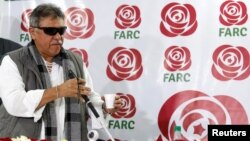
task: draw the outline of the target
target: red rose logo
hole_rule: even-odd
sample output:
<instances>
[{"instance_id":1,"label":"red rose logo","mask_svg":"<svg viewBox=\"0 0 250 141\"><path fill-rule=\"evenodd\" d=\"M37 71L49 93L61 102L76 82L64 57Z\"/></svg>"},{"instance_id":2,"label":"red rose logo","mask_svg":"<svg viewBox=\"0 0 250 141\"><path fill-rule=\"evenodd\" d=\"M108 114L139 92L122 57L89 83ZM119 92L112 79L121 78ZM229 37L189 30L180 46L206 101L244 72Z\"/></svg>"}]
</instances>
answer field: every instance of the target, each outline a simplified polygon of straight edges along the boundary
<instances>
[{"instance_id":1,"label":"red rose logo","mask_svg":"<svg viewBox=\"0 0 250 141\"><path fill-rule=\"evenodd\" d=\"M135 49L127 49L123 47L118 47L114 49L113 49L108 56L108 62L109 64L106 71L109 78L115 81L128 80L133 80L138 79L141 75L143 70L142 63L142 59L140 53Z\"/></svg>"},{"instance_id":2,"label":"red rose logo","mask_svg":"<svg viewBox=\"0 0 250 141\"><path fill-rule=\"evenodd\" d=\"M84 39L89 37L93 34L95 29L94 20L94 16L91 10L87 8L83 9L76 7L70 7L65 13L65 23L67 26L68 27L64 35L65 38L68 39L72 40L78 38Z\"/></svg>"},{"instance_id":3,"label":"red rose logo","mask_svg":"<svg viewBox=\"0 0 250 141\"><path fill-rule=\"evenodd\" d=\"M21 16L21 20L22 20L21 24L21 28L24 32L28 32L29 30L29 18L31 14L31 12L34 10L30 9L28 9L24 11Z\"/></svg>"},{"instance_id":4,"label":"red rose logo","mask_svg":"<svg viewBox=\"0 0 250 141\"><path fill-rule=\"evenodd\" d=\"M223 81L232 80L241 80L245 79L249 76L250 72L250 56L248 50L243 47L237 46L239 47L234 47L230 45L222 45L215 50L213 54L213 59L212 72L213 76L219 80Z\"/></svg>"},{"instance_id":5,"label":"red rose logo","mask_svg":"<svg viewBox=\"0 0 250 141\"><path fill-rule=\"evenodd\" d=\"M196 140L207 141L207 125L209 124L213 125L216 124L249 124L247 114L243 106L237 100L232 97L224 95L219 95L212 97L201 92L188 90L187 91L183 91L173 95L166 101L160 110L158 117L158 125L160 130L162 134L156 141L162 141L163 136L170 141L173 141L174 132L174 128L176 125L181 126L182 130L181 130L183 138L190 141Z\"/></svg>"},{"instance_id":6,"label":"red rose logo","mask_svg":"<svg viewBox=\"0 0 250 141\"><path fill-rule=\"evenodd\" d=\"M134 28L138 27L141 22L140 10L139 9L137 6L121 5L116 11L116 16L115 23L116 27L121 28L119 29Z\"/></svg>"},{"instance_id":7,"label":"red rose logo","mask_svg":"<svg viewBox=\"0 0 250 141\"><path fill-rule=\"evenodd\" d=\"M177 3L170 3L164 7L161 13L162 21L160 25L160 29L163 34L169 37L174 37L179 35L186 36L191 34L196 30L197 26L196 14L195 10L192 5L188 4L184 4L184 5Z\"/></svg>"},{"instance_id":8,"label":"red rose logo","mask_svg":"<svg viewBox=\"0 0 250 141\"><path fill-rule=\"evenodd\" d=\"M135 100L133 96L129 94L126 95L119 93L116 94L119 95L123 102L122 107L120 110L112 114L111 116L115 118L130 118L134 116L136 112L135 101Z\"/></svg>"},{"instance_id":9,"label":"red rose logo","mask_svg":"<svg viewBox=\"0 0 250 141\"><path fill-rule=\"evenodd\" d=\"M68 49L75 53L79 54L82 58L83 62L85 63L86 67L88 67L88 63L89 65L88 60L88 56L87 52L83 49L73 48Z\"/></svg>"},{"instance_id":10,"label":"red rose logo","mask_svg":"<svg viewBox=\"0 0 250 141\"><path fill-rule=\"evenodd\" d=\"M246 22L248 18L247 12L247 8L245 4L243 2L239 1L226 0L221 6L220 9L220 15L219 19L222 24L226 26L237 25L241 25L245 23L247 23Z\"/></svg>"},{"instance_id":11,"label":"red rose logo","mask_svg":"<svg viewBox=\"0 0 250 141\"><path fill-rule=\"evenodd\" d=\"M187 70L191 65L191 58L190 51L185 47L171 46L165 51L165 55L164 66L167 70L172 72L177 70L182 71Z\"/></svg>"}]
</instances>

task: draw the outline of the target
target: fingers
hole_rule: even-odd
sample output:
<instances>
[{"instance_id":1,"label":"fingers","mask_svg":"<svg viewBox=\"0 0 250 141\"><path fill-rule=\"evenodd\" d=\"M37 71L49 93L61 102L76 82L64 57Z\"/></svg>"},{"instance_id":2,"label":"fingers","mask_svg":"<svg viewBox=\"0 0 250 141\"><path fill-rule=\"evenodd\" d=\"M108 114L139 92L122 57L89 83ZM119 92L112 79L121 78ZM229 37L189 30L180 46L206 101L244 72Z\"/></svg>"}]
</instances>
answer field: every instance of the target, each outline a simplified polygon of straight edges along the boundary
<instances>
[{"instance_id":1,"label":"fingers","mask_svg":"<svg viewBox=\"0 0 250 141\"><path fill-rule=\"evenodd\" d=\"M90 95L91 89L90 88L85 86L86 82L84 79L79 78L75 78L75 79L77 82L76 86L77 84L77 93L80 93L82 95Z\"/></svg>"},{"instance_id":2,"label":"fingers","mask_svg":"<svg viewBox=\"0 0 250 141\"><path fill-rule=\"evenodd\" d=\"M78 78L72 78L74 79L70 79L64 82L61 87L65 97L79 97L79 95L89 95L91 94L91 90L90 88L85 86L86 82L84 79Z\"/></svg>"},{"instance_id":3,"label":"fingers","mask_svg":"<svg viewBox=\"0 0 250 141\"><path fill-rule=\"evenodd\" d=\"M117 111L121 109L122 107L122 103L115 103L114 105L114 109L118 110Z\"/></svg>"},{"instance_id":4,"label":"fingers","mask_svg":"<svg viewBox=\"0 0 250 141\"><path fill-rule=\"evenodd\" d=\"M79 85L79 93L82 95L90 95L91 93L91 89L88 87L81 85Z\"/></svg>"},{"instance_id":5,"label":"fingers","mask_svg":"<svg viewBox=\"0 0 250 141\"><path fill-rule=\"evenodd\" d=\"M86 83L85 79L78 78L78 81L77 81L78 85L85 85ZM76 80L77 80L77 78L75 78Z\"/></svg>"},{"instance_id":6,"label":"fingers","mask_svg":"<svg viewBox=\"0 0 250 141\"><path fill-rule=\"evenodd\" d=\"M73 87L71 86L76 87L78 85L83 85L83 87L86 83L85 79L77 78L72 78L74 79L70 79L65 82L65 83L69 83L69 86Z\"/></svg>"},{"instance_id":7,"label":"fingers","mask_svg":"<svg viewBox=\"0 0 250 141\"><path fill-rule=\"evenodd\" d=\"M116 95L115 99L115 103L113 104L121 105L122 103L122 98L121 100L120 96Z\"/></svg>"},{"instance_id":8,"label":"fingers","mask_svg":"<svg viewBox=\"0 0 250 141\"><path fill-rule=\"evenodd\" d=\"M117 95L115 98L114 104L114 108L116 112L117 111L122 108L123 102L121 98L119 98L121 97Z\"/></svg>"}]
</instances>

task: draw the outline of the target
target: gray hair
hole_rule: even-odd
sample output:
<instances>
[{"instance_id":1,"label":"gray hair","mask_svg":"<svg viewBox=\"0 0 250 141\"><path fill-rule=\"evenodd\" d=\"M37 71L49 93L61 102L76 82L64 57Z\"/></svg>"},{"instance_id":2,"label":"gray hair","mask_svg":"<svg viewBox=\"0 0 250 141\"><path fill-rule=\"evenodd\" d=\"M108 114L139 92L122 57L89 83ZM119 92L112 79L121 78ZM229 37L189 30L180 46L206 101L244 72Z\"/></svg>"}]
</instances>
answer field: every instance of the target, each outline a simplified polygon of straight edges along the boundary
<instances>
[{"instance_id":1,"label":"gray hair","mask_svg":"<svg viewBox=\"0 0 250 141\"><path fill-rule=\"evenodd\" d=\"M32 12L29 18L30 18L29 21L31 27L39 27L40 22L43 18L50 17L54 19L59 18L63 19L63 21L65 17L64 14L59 7L55 5L50 3L45 3L47 4L41 4L36 7Z\"/></svg>"}]
</instances>

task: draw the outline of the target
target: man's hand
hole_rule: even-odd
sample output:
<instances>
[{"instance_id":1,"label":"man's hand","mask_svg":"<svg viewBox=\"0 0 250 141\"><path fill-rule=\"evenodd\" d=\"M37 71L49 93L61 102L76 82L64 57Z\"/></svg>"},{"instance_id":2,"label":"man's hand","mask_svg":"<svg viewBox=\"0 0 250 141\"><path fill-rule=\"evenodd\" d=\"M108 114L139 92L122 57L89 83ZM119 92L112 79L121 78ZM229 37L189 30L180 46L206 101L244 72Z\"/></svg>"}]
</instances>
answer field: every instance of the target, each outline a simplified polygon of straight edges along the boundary
<instances>
[{"instance_id":1,"label":"man's hand","mask_svg":"<svg viewBox=\"0 0 250 141\"><path fill-rule=\"evenodd\" d=\"M115 98L114 104L114 108L112 109L107 109L105 105L105 101L104 96L102 96L102 100L104 100L104 103L103 108L104 112L111 114L118 111L122 108L122 100L119 95L116 95Z\"/></svg>"}]
</instances>

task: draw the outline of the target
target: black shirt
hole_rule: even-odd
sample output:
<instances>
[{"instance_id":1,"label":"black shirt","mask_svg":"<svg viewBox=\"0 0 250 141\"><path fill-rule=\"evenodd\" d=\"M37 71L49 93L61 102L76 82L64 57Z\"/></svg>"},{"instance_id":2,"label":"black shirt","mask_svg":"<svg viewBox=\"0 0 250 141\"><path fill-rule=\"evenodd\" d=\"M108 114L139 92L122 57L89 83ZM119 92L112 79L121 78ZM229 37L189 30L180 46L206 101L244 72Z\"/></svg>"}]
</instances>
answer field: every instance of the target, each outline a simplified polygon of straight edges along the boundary
<instances>
[{"instance_id":1,"label":"black shirt","mask_svg":"<svg viewBox=\"0 0 250 141\"><path fill-rule=\"evenodd\" d=\"M0 61L4 55L8 52L12 51L21 47L23 46L15 42L8 39L0 38Z\"/></svg>"}]
</instances>

